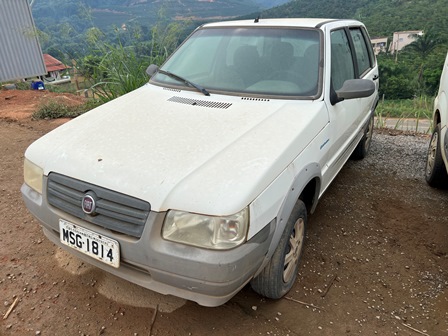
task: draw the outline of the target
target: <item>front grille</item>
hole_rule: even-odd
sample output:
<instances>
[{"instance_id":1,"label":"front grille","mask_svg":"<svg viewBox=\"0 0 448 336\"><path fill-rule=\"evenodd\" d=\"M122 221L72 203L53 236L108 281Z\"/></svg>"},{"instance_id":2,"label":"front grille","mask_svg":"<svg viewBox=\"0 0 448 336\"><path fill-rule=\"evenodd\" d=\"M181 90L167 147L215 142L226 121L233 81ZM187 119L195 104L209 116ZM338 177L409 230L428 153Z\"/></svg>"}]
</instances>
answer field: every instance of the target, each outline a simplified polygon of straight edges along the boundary
<instances>
[{"instance_id":1,"label":"front grille","mask_svg":"<svg viewBox=\"0 0 448 336\"><path fill-rule=\"evenodd\" d=\"M47 197L49 204L59 209L76 217L99 226L134 237L140 238L145 224L151 208L149 203L133 197L119 193L88 183L55 173L51 173L48 177L47 190ZM96 207L94 215L87 215L82 209L82 199L86 193L94 195L96 200Z\"/></svg>"}]
</instances>

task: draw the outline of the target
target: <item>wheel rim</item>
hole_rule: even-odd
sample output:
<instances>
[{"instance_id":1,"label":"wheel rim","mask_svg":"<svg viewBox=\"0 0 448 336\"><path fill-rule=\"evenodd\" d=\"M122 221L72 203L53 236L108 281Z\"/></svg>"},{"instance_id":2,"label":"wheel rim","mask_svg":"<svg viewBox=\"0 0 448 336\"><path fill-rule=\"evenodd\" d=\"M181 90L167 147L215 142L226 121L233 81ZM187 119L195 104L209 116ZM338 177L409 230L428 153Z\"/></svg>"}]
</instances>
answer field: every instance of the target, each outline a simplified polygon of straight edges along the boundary
<instances>
[{"instance_id":1,"label":"wheel rim","mask_svg":"<svg viewBox=\"0 0 448 336\"><path fill-rule=\"evenodd\" d=\"M365 144L365 148L366 152L369 148L371 143L373 132L374 120L372 117L369 122L369 124L365 135L366 139Z\"/></svg>"},{"instance_id":2,"label":"wheel rim","mask_svg":"<svg viewBox=\"0 0 448 336\"><path fill-rule=\"evenodd\" d=\"M429 145L427 160L426 171L426 176L430 176L433 170L434 165L435 161L438 143L438 133L434 132Z\"/></svg>"},{"instance_id":3,"label":"wheel rim","mask_svg":"<svg viewBox=\"0 0 448 336\"><path fill-rule=\"evenodd\" d=\"M296 267L300 258L301 253L303 244L304 236L304 229L305 227L303 218L300 218L295 222L293 230L289 239L288 251L286 255L285 255L283 276L283 280L286 284L294 278L295 274Z\"/></svg>"}]
</instances>

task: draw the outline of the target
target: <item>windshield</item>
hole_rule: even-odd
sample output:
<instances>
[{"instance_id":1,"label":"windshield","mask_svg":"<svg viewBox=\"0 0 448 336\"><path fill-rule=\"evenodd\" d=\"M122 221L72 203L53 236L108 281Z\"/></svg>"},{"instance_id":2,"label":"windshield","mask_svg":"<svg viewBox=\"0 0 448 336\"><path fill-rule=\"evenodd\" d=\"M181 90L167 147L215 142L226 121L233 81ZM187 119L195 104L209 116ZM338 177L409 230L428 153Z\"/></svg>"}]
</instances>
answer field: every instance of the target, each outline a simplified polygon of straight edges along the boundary
<instances>
[{"instance_id":1,"label":"windshield","mask_svg":"<svg viewBox=\"0 0 448 336\"><path fill-rule=\"evenodd\" d=\"M319 60L321 56L320 47L320 40L321 36L318 29L251 28L231 27L233 28L210 28L197 30L166 62L160 69L182 77L204 88L209 91L213 91L274 96L292 96L300 98L316 96L320 91L319 78L321 78ZM163 85L176 86L187 86L174 78L162 73L158 73L150 80Z\"/></svg>"}]
</instances>

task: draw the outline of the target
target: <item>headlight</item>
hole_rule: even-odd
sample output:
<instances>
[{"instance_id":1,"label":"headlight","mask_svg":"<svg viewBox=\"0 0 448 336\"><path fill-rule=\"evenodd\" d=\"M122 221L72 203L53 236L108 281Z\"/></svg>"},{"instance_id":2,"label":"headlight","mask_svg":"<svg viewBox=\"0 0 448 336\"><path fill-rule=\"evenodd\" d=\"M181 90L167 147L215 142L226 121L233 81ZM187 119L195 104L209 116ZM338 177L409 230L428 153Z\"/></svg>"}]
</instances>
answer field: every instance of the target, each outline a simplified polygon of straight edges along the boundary
<instances>
[{"instance_id":1,"label":"headlight","mask_svg":"<svg viewBox=\"0 0 448 336\"><path fill-rule=\"evenodd\" d=\"M164 239L177 242L200 247L214 249L228 249L233 248L245 242L248 229L249 217L249 212L247 207L241 211L231 216L220 217L208 216L173 210L169 211L165 219L162 235Z\"/></svg>"},{"instance_id":2,"label":"headlight","mask_svg":"<svg viewBox=\"0 0 448 336\"><path fill-rule=\"evenodd\" d=\"M39 193L42 194L43 179L43 169L39 167L27 159L25 159L24 162L24 180L27 185Z\"/></svg>"}]
</instances>

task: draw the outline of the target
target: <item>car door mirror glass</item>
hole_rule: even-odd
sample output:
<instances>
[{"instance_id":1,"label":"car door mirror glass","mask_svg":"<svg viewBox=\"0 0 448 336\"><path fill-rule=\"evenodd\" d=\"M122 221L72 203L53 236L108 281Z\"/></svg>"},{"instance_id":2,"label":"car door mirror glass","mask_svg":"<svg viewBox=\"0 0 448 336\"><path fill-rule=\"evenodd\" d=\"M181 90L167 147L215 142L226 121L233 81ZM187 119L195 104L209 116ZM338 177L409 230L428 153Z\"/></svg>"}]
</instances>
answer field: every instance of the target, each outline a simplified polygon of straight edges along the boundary
<instances>
[{"instance_id":1,"label":"car door mirror glass","mask_svg":"<svg viewBox=\"0 0 448 336\"><path fill-rule=\"evenodd\" d=\"M338 90L336 90L337 97L341 100L346 99L362 98L371 96L375 91L375 85L373 81L368 79L349 79L344 82L342 87Z\"/></svg>"},{"instance_id":2,"label":"car door mirror glass","mask_svg":"<svg viewBox=\"0 0 448 336\"><path fill-rule=\"evenodd\" d=\"M146 70L146 72L150 77L152 76L157 72L158 68L158 66L154 64L150 64Z\"/></svg>"}]
</instances>

